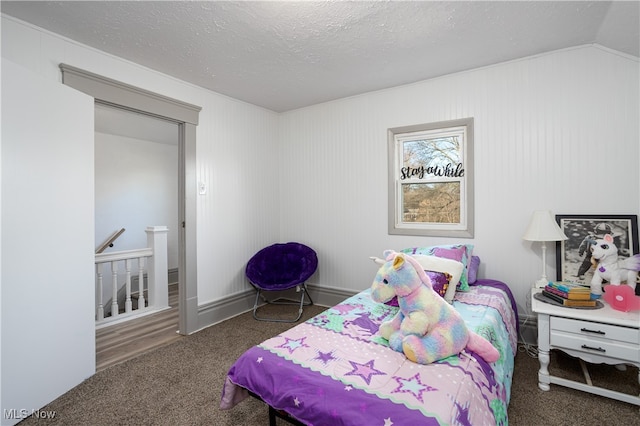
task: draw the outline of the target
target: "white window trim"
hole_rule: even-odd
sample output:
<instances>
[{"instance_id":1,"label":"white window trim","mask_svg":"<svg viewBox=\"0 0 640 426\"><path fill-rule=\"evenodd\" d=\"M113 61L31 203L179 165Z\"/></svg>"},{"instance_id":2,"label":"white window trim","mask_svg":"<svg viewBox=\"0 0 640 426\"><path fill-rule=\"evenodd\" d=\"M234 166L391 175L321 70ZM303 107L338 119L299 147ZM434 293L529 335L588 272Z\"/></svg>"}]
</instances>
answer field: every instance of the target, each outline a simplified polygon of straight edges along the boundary
<instances>
[{"instance_id":1,"label":"white window trim","mask_svg":"<svg viewBox=\"0 0 640 426\"><path fill-rule=\"evenodd\" d=\"M392 128L388 130L388 233L394 235L406 235L473 238L474 210L473 161L473 118L466 118L456 120ZM448 179L448 181L460 180L460 207L461 219L460 223L450 224L424 223L402 222L402 184L429 182L422 179L406 179L401 182L399 178L402 165L401 141L414 140L422 136L445 135L460 131L460 129L465 129L465 136L463 142L463 154L464 176L456 178Z\"/></svg>"}]
</instances>

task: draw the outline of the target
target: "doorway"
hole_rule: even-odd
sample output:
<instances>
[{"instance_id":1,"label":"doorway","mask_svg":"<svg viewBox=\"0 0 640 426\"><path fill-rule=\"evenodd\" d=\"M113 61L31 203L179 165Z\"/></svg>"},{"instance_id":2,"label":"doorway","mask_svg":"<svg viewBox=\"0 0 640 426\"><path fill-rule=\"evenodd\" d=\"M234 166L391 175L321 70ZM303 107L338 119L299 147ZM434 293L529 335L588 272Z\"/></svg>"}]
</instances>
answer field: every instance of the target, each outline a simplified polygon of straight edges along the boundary
<instances>
[{"instance_id":1,"label":"doorway","mask_svg":"<svg viewBox=\"0 0 640 426\"><path fill-rule=\"evenodd\" d=\"M196 127L198 122L200 107L148 91L65 64L60 64L63 84L67 85L90 95L98 103L174 122L178 127L178 235L179 333L185 335L199 330L197 293L196 194L197 189L196 176Z\"/></svg>"},{"instance_id":2,"label":"doorway","mask_svg":"<svg viewBox=\"0 0 640 426\"><path fill-rule=\"evenodd\" d=\"M95 242L106 252L141 249L147 247L147 236L144 230L150 226L167 226L167 263L170 283L177 283L179 241L178 236L178 171L179 167L178 142L178 123L96 102L95 109L94 173L95 177ZM100 300L107 301L104 305L105 314L109 314L112 286L104 286ZM119 289L118 305L124 310L125 289ZM138 278L133 276L135 284ZM134 285L135 291L140 285Z\"/></svg>"}]
</instances>

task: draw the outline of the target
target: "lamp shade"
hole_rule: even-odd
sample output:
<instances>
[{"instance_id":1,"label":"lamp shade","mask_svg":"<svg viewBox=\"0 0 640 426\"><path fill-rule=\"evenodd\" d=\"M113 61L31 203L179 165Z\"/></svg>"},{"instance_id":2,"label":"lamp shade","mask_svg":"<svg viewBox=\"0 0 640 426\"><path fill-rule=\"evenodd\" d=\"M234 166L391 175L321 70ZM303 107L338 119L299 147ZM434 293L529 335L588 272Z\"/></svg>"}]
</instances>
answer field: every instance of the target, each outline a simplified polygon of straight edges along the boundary
<instances>
[{"instance_id":1,"label":"lamp shade","mask_svg":"<svg viewBox=\"0 0 640 426\"><path fill-rule=\"evenodd\" d=\"M523 237L524 240L531 241L559 241L568 239L553 218L551 212L547 210L543 210L534 212L528 227Z\"/></svg>"}]
</instances>

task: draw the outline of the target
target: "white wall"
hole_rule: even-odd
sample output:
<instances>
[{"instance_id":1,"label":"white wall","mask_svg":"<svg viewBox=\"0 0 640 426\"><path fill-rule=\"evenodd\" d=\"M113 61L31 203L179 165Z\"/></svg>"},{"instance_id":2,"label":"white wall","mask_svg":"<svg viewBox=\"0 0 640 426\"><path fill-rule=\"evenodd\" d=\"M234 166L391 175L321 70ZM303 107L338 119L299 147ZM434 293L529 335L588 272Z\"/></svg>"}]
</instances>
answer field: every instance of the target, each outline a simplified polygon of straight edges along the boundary
<instances>
[{"instance_id":1,"label":"white wall","mask_svg":"<svg viewBox=\"0 0 640 426\"><path fill-rule=\"evenodd\" d=\"M361 290L370 285L376 270L367 256L380 255L383 250L463 241L475 244L475 252L482 260L481 276L503 280L512 288L525 315L529 287L542 273L541 250L538 244L523 241L522 236L534 209L549 209L555 214L639 214L639 60L597 47L587 46L538 56L310 107L282 114L282 143L281 212L282 240L302 240L319 250L320 263L317 280L320 284ZM387 128L456 119L465 117L475 118L475 237L468 240L420 237L393 236L387 235ZM547 251L547 275L555 278L555 247Z\"/></svg>"},{"instance_id":2,"label":"white wall","mask_svg":"<svg viewBox=\"0 0 640 426\"><path fill-rule=\"evenodd\" d=\"M9 17L2 15L2 57L13 61L51 81L61 82L59 63L64 63L151 91L202 107L197 133L197 171L198 181L205 183L208 189L206 195L197 195L198 303L203 304L248 289L244 274L244 265L250 256L265 245L279 240L278 142L278 115L273 112L206 90L88 47Z\"/></svg>"},{"instance_id":3,"label":"white wall","mask_svg":"<svg viewBox=\"0 0 640 426\"><path fill-rule=\"evenodd\" d=\"M203 107L197 132L197 176L208 185L207 195L198 197L198 297L201 305L248 289L243 273L246 260L258 249L274 241L296 240L310 244L319 252L320 268L313 280L319 285L360 290L370 285L375 269L366 257L380 254L383 249L453 241L446 239L387 235L387 188L386 129L392 127L467 117L475 118L475 238L471 240L483 261L482 275L503 280L509 284L523 307L529 286L541 273L540 247L520 239L533 210L544 208L557 214L638 213L639 199L638 60L596 47L570 49L298 110L281 115L219 95L111 56L4 16L2 22L2 55L54 81L60 81L59 61L152 91ZM548 275L555 274L553 248L548 255Z\"/></svg>"},{"instance_id":4,"label":"white wall","mask_svg":"<svg viewBox=\"0 0 640 426\"><path fill-rule=\"evenodd\" d=\"M95 372L95 333L93 277L93 152L93 101L90 97L64 86L52 83L10 61L2 60L2 224L2 265L1 286L2 312L0 337L2 344L0 375L2 424L15 424L25 414L44 405L89 377Z\"/></svg>"},{"instance_id":5,"label":"white wall","mask_svg":"<svg viewBox=\"0 0 640 426\"><path fill-rule=\"evenodd\" d=\"M127 229L116 241L113 248L107 248L105 252L137 249L147 247L147 235L145 230L148 226L163 225L169 227L168 240L168 268L178 268L178 146L95 132L95 236L96 246L102 244L115 232L122 228Z\"/></svg>"}]
</instances>

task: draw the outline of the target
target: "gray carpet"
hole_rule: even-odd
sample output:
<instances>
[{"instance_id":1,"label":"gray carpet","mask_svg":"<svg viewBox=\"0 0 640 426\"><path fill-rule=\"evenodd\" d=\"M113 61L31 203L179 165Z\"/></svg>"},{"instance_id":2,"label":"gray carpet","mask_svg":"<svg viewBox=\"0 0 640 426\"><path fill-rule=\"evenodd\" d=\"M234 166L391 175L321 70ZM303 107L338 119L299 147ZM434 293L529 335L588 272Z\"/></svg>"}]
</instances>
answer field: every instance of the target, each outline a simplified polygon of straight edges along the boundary
<instances>
[{"instance_id":1,"label":"gray carpet","mask_svg":"<svg viewBox=\"0 0 640 426\"><path fill-rule=\"evenodd\" d=\"M178 341L98 373L42 409L56 411L56 417L52 420L29 418L21 422L20 426L53 424L68 425L210 425L259 426L268 425L267 407L251 397L231 410L222 411L218 409L223 381L227 371L235 359L248 348L292 326L291 324L256 321L247 313L183 338ZM516 357L512 396L508 414L511 425L640 425L640 407L554 385L549 392L542 392L537 386L538 360L520 351ZM626 372L621 372L609 365L588 366L595 384L604 384L629 393L639 394L638 369L630 366ZM579 362L569 356L554 353L552 364L558 366L566 377L582 378ZM318 306L305 307L304 320L326 309ZM287 425L280 419L278 425ZM551 372L561 371L556 368Z\"/></svg>"}]
</instances>

